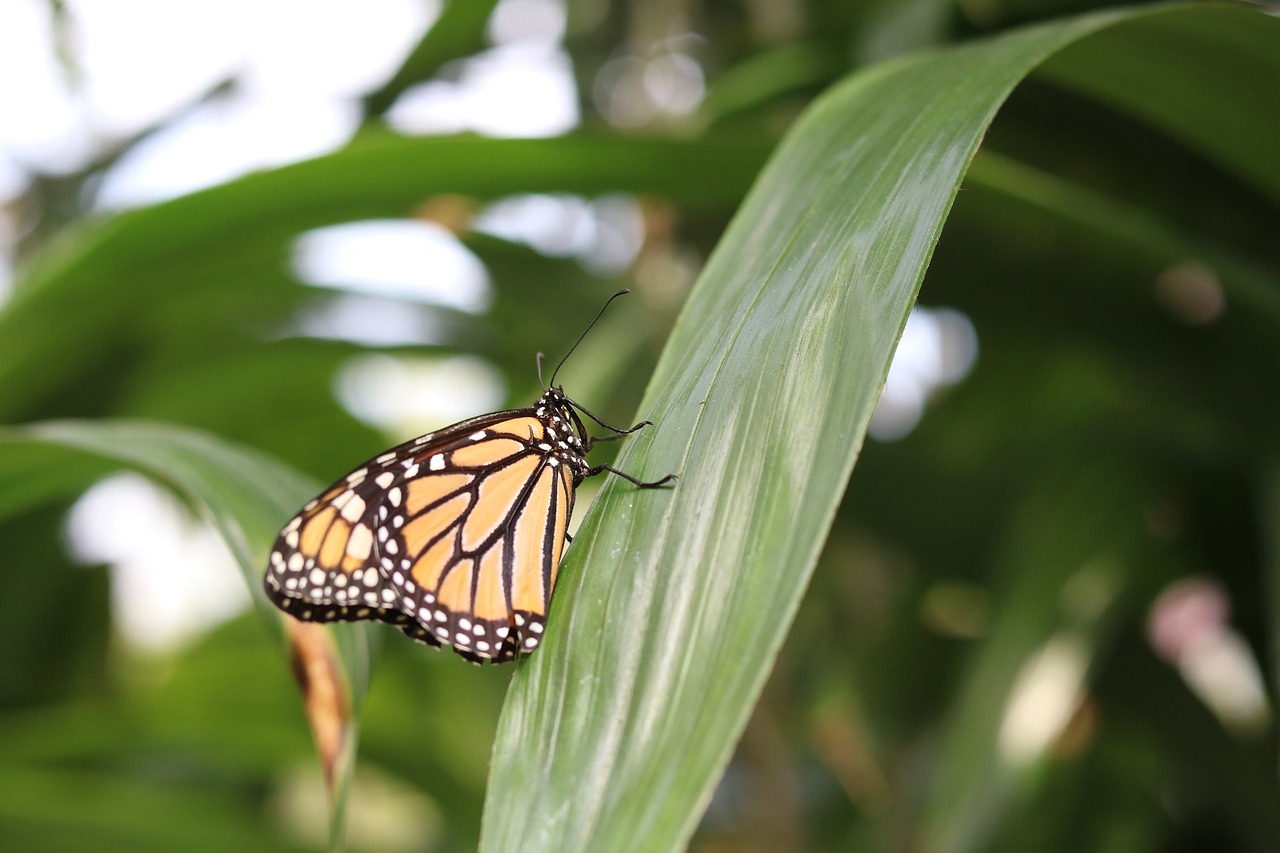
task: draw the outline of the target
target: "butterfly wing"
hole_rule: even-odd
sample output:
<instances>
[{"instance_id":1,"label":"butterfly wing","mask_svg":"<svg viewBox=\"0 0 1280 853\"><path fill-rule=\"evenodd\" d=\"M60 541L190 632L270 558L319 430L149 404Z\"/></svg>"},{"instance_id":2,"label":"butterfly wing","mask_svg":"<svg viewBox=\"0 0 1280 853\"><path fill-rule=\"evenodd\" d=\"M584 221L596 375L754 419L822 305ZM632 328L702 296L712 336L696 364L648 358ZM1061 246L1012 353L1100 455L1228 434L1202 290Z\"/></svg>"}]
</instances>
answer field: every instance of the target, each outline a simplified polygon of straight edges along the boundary
<instances>
[{"instance_id":1,"label":"butterfly wing","mask_svg":"<svg viewBox=\"0 0 1280 853\"><path fill-rule=\"evenodd\" d=\"M547 443L547 424L531 410L515 410L472 419L401 445L356 469L308 505L284 527L272 551L265 584L270 599L295 617L310 621L377 620L397 625L412 638L435 645L448 644L469 660L502 662L538 646L573 503L576 454L566 457L563 444Z\"/></svg>"},{"instance_id":2,"label":"butterfly wing","mask_svg":"<svg viewBox=\"0 0 1280 853\"><path fill-rule=\"evenodd\" d=\"M535 418L521 417L497 424L467 444L428 456L426 463L431 472L406 483L402 504L396 506L388 530L387 548L405 557L383 563L394 587L404 592L405 609L440 642L452 645L458 653L498 662L509 660L519 651L533 651L540 639L573 504L572 471L539 448L542 428Z\"/></svg>"}]
</instances>

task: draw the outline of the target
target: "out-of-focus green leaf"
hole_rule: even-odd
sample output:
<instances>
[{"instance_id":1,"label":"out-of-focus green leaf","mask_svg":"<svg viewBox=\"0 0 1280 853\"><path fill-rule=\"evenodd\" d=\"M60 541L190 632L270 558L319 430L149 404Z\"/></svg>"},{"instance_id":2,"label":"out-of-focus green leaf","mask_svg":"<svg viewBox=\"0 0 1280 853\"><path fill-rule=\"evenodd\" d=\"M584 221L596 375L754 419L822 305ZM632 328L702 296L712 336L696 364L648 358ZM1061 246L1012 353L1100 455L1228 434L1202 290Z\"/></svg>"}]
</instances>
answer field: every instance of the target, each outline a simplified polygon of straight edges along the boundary
<instances>
[{"instance_id":1,"label":"out-of-focus green leaf","mask_svg":"<svg viewBox=\"0 0 1280 853\"><path fill-rule=\"evenodd\" d=\"M820 44L790 44L754 55L738 65L728 69L714 80L699 111L710 122L720 121L739 113L768 103L781 96L831 80L840 68L835 58L828 55Z\"/></svg>"},{"instance_id":2,"label":"out-of-focus green leaf","mask_svg":"<svg viewBox=\"0 0 1280 853\"><path fill-rule=\"evenodd\" d=\"M996 572L1003 583L992 606L996 616L955 693L953 716L935 773L934 794L923 818L926 849L940 851L985 850L991 830L1009 810L1015 781L1036 769L1069 719L1118 614L1152 566L1151 546L1141 518L1148 497L1142 478L1109 460L1090 460L1083 464L1076 461L1048 474L1023 501L1019 514L1011 520Z\"/></svg>"},{"instance_id":3,"label":"out-of-focus green leaf","mask_svg":"<svg viewBox=\"0 0 1280 853\"><path fill-rule=\"evenodd\" d=\"M1240 176L1244 181L1280 201L1280 163L1270 142L1280 136L1280 112L1275 107L1275 81L1280 75L1280 51L1276 51L1276 39L1280 37L1280 21L1243 5L1216 8L1209 19L1203 8L1174 9L1120 23L1074 45L1044 64L1042 72L1053 80L1140 117L1195 148Z\"/></svg>"},{"instance_id":4,"label":"out-of-focus green leaf","mask_svg":"<svg viewBox=\"0 0 1280 853\"><path fill-rule=\"evenodd\" d=\"M0 823L7 848L27 852L81 850L164 853L178 848L189 851L285 851L301 849L280 839L265 836L230 793L210 791L199 786L178 784L159 773L148 781L132 781L82 768L18 771L7 767L0 775Z\"/></svg>"},{"instance_id":5,"label":"out-of-focus green leaf","mask_svg":"<svg viewBox=\"0 0 1280 853\"><path fill-rule=\"evenodd\" d=\"M1260 544L1264 568L1263 589L1267 590L1270 606L1267 610L1268 628L1270 635L1272 703L1274 707L1280 706L1280 466L1275 459L1265 461L1258 489L1261 494L1260 509L1262 516L1260 527L1269 533Z\"/></svg>"},{"instance_id":6,"label":"out-of-focus green leaf","mask_svg":"<svg viewBox=\"0 0 1280 853\"><path fill-rule=\"evenodd\" d=\"M429 197L456 192L482 200L518 193L557 191L591 196L613 192L652 193L675 200L689 209L732 208L762 164L768 146L747 142L680 143L583 135L537 140L497 140L469 137L405 138L372 132L333 155L263 173L75 229L48 249L21 280L0 315L0 419L23 420L38 405L49 411L84 414L94 387L67 386L78 377L113 376L113 358L127 363L162 340L214 352L247 336L256 341L288 322L301 299L313 293L289 280L284 265L289 240L307 229L349 220L408 216Z\"/></svg>"},{"instance_id":7,"label":"out-of-focus green leaf","mask_svg":"<svg viewBox=\"0 0 1280 853\"><path fill-rule=\"evenodd\" d=\"M447 63L480 52L485 46L486 25L493 10L497 5L497 0L449 0L432 26L390 80L376 91L364 98L366 113L383 114L401 93L414 84L430 79Z\"/></svg>"},{"instance_id":8,"label":"out-of-focus green leaf","mask_svg":"<svg viewBox=\"0 0 1280 853\"><path fill-rule=\"evenodd\" d=\"M1273 765L1248 737L1243 739L1224 730L1222 722L1187 686L1177 669L1156 658L1146 644L1131 636L1104 670L1098 689L1111 699L1122 724L1149 737L1175 772L1180 790L1167 792L1190 803L1210 795L1219 798L1226 823L1215 832L1215 846L1266 853L1274 848L1276 838L1280 836L1280 789Z\"/></svg>"},{"instance_id":9,"label":"out-of-focus green leaf","mask_svg":"<svg viewBox=\"0 0 1280 853\"><path fill-rule=\"evenodd\" d=\"M1076 235L1087 241L1105 241L1119 251L1150 263L1168 266L1193 258L1205 264L1220 278L1229 298L1254 312L1263 312L1273 318L1280 318L1280 285L1272 270L1227 248L1204 242L1195 235L1170 230L1167 224L1118 200L993 153L984 152L975 161L966 178L966 185L992 191L1017 205L1036 209L1054 218L1060 233Z\"/></svg>"},{"instance_id":10,"label":"out-of-focus green leaf","mask_svg":"<svg viewBox=\"0 0 1280 853\"><path fill-rule=\"evenodd\" d=\"M209 435L180 427L144 422L82 422L64 421L0 429L0 442L12 447L64 447L120 462L135 468L169 486L206 513L229 546L263 613L274 616L275 610L259 591L268 547L283 524L298 507L317 492L320 486L249 449L234 446ZM60 465L74 466L79 456L67 455ZM55 470L59 463L50 459L46 464Z\"/></svg>"},{"instance_id":11,"label":"out-of-focus green leaf","mask_svg":"<svg viewBox=\"0 0 1280 853\"><path fill-rule=\"evenodd\" d=\"M850 471L894 347L953 196L987 125L1013 86L1047 57L1078 39L1128 18L1188 13L1155 11L1090 16L872 68L840 85L811 108L769 165L711 260L681 317L640 412L657 425L631 441L619 466L643 478L675 470L682 478L674 490L641 492L612 482L566 560L545 643L514 681L496 744L481 846L489 850L671 849L686 841L743 726L797 606ZM1208 30L1215 26L1215 11L1201 11L1198 19Z\"/></svg>"},{"instance_id":12,"label":"out-of-focus green leaf","mask_svg":"<svg viewBox=\"0 0 1280 853\"><path fill-rule=\"evenodd\" d=\"M88 454L74 454L63 448L50 448L0 440L0 520L43 505L55 498L77 495L114 466Z\"/></svg>"},{"instance_id":13,"label":"out-of-focus green leaf","mask_svg":"<svg viewBox=\"0 0 1280 853\"><path fill-rule=\"evenodd\" d=\"M142 422L45 422L18 428L0 428L0 443L14 449L56 447L72 450L64 460L49 460L50 466L75 466L84 452L133 467L169 486L202 511L219 531L235 557L258 608L269 625L279 630L285 619L266 599L260 586L266 554L279 528L298 507L319 491L319 485L264 456L202 433L173 426ZM326 758L334 804L333 834L340 838L347 783L354 765L358 715L368 686L374 630L366 624L340 624L332 627L341 661L335 676L343 681L335 687L343 693L339 750ZM293 653L307 652L294 644Z\"/></svg>"}]
</instances>

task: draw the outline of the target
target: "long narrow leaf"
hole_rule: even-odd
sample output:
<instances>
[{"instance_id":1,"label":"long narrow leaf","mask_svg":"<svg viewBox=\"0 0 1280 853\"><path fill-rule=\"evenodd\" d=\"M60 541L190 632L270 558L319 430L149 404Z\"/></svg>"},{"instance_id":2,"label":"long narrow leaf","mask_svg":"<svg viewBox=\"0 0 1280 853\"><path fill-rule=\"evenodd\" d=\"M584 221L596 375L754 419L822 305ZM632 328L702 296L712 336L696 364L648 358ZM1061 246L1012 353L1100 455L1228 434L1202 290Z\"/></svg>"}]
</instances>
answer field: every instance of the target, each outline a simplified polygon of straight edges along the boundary
<instances>
[{"instance_id":1,"label":"long narrow leaf","mask_svg":"<svg viewBox=\"0 0 1280 853\"><path fill-rule=\"evenodd\" d=\"M0 429L0 443L10 450L62 448L74 450L62 459L45 459L46 466L55 469L82 466L82 452L131 466L176 490L206 515L227 543L268 626L283 626L303 689L306 708L329 785L332 808L332 833L335 840L341 837L347 783L354 765L358 715L368 684L373 633L366 625L339 625L333 631L285 618L267 602L260 588L265 556L281 523L320 487L269 458L202 433L169 425L140 422L63 421ZM53 477L57 480L71 479L72 470ZM19 459L20 455L10 454L2 458Z\"/></svg>"},{"instance_id":2,"label":"long narrow leaf","mask_svg":"<svg viewBox=\"0 0 1280 853\"><path fill-rule=\"evenodd\" d=\"M687 842L743 727L795 612L848 479L894 348L955 193L987 126L1012 87L1058 49L1117 22L1174 13L1159 10L1090 16L872 68L836 87L809 110L771 161L703 274L672 336L641 412L657 425L631 442L619 465L642 478L677 471L682 479L673 491L637 491L617 482L607 486L565 564L545 644L513 683L495 747L482 839L484 850L667 850Z\"/></svg>"}]
</instances>

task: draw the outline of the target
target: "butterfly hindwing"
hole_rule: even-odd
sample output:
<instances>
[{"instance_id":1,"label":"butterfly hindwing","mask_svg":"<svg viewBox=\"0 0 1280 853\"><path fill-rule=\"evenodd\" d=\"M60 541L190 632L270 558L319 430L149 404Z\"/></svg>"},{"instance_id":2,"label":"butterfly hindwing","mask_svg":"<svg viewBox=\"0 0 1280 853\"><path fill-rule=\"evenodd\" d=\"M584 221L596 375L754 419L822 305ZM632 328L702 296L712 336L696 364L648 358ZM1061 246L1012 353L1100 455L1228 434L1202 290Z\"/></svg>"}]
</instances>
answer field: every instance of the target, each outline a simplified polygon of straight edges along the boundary
<instances>
[{"instance_id":1,"label":"butterfly hindwing","mask_svg":"<svg viewBox=\"0 0 1280 853\"><path fill-rule=\"evenodd\" d=\"M303 621L357 621L369 619L402 625L407 619L394 602L396 593L376 566L374 510L381 497L368 475L370 466L361 467L333 485L286 524L271 551L265 587L273 603Z\"/></svg>"}]
</instances>

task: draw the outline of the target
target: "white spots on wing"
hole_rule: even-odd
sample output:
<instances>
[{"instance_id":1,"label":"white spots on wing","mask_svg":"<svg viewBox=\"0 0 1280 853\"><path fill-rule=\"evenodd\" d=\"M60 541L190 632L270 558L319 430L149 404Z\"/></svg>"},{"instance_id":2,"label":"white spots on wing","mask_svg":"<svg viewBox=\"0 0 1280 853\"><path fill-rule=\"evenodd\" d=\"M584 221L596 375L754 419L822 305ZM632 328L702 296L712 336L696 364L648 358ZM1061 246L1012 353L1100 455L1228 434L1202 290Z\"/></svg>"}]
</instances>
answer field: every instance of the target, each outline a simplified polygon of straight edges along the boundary
<instances>
[{"instance_id":1,"label":"white spots on wing","mask_svg":"<svg viewBox=\"0 0 1280 853\"><path fill-rule=\"evenodd\" d=\"M445 460L443 454L438 453L430 457L428 466L431 471L439 471L445 468Z\"/></svg>"},{"instance_id":2,"label":"white spots on wing","mask_svg":"<svg viewBox=\"0 0 1280 853\"><path fill-rule=\"evenodd\" d=\"M392 506L399 507L402 499L402 490L398 487L390 489L387 495L388 499Z\"/></svg>"},{"instance_id":3,"label":"white spots on wing","mask_svg":"<svg viewBox=\"0 0 1280 853\"><path fill-rule=\"evenodd\" d=\"M355 523L361 519L366 509L366 502L360 497L352 492L348 492L351 496L345 503L341 510L341 516L350 523Z\"/></svg>"},{"instance_id":4,"label":"white spots on wing","mask_svg":"<svg viewBox=\"0 0 1280 853\"><path fill-rule=\"evenodd\" d=\"M389 487L395 479L394 472L386 471L375 478L375 483L381 488L385 489Z\"/></svg>"},{"instance_id":5,"label":"white spots on wing","mask_svg":"<svg viewBox=\"0 0 1280 853\"><path fill-rule=\"evenodd\" d=\"M399 547L395 539L390 538L384 543L384 547L387 553L394 555L398 553ZM384 528L380 528L380 533L386 529Z\"/></svg>"},{"instance_id":6,"label":"white spots on wing","mask_svg":"<svg viewBox=\"0 0 1280 853\"><path fill-rule=\"evenodd\" d=\"M361 468L355 471L354 471L346 477L347 482L354 486L357 485L364 480L368 472L368 468Z\"/></svg>"},{"instance_id":7,"label":"white spots on wing","mask_svg":"<svg viewBox=\"0 0 1280 853\"><path fill-rule=\"evenodd\" d=\"M291 548L297 548L299 541L299 535L296 529L292 530L285 534L285 540L287 545Z\"/></svg>"},{"instance_id":8,"label":"white spots on wing","mask_svg":"<svg viewBox=\"0 0 1280 853\"><path fill-rule=\"evenodd\" d=\"M419 467L416 463L410 467L406 469L404 477L411 479L418 476L419 472Z\"/></svg>"},{"instance_id":9,"label":"white spots on wing","mask_svg":"<svg viewBox=\"0 0 1280 853\"><path fill-rule=\"evenodd\" d=\"M483 440L487 434L483 429L469 436L469 440L474 441L478 441Z\"/></svg>"},{"instance_id":10,"label":"white spots on wing","mask_svg":"<svg viewBox=\"0 0 1280 853\"><path fill-rule=\"evenodd\" d=\"M300 552L294 552L290 557L287 564L289 571L298 572L303 568L304 558Z\"/></svg>"},{"instance_id":11,"label":"white spots on wing","mask_svg":"<svg viewBox=\"0 0 1280 853\"><path fill-rule=\"evenodd\" d=\"M347 542L346 553L353 558L360 560L366 560L372 551L373 541L373 535L371 529L365 524L356 524L352 529Z\"/></svg>"},{"instance_id":12,"label":"white spots on wing","mask_svg":"<svg viewBox=\"0 0 1280 853\"><path fill-rule=\"evenodd\" d=\"M314 586L318 586L324 583L326 574L321 568L313 568L308 577L309 582Z\"/></svg>"}]
</instances>

